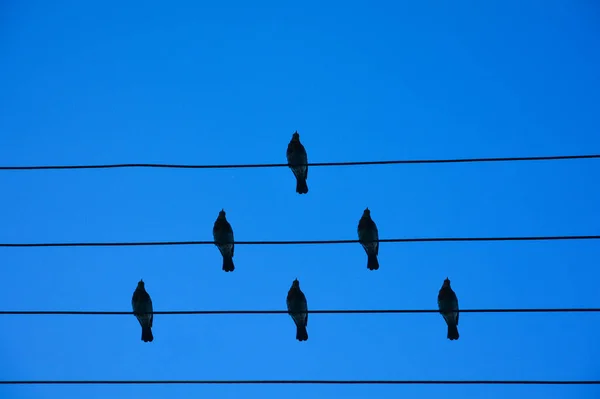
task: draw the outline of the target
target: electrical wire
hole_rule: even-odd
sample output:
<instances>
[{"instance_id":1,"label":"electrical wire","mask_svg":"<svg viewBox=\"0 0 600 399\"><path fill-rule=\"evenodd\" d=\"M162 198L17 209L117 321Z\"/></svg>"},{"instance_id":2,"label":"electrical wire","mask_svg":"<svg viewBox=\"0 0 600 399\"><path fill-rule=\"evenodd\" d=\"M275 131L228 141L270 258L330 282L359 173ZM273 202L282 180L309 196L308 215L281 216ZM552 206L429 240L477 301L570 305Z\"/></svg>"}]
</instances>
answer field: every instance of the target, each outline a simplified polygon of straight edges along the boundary
<instances>
[{"instance_id":1,"label":"electrical wire","mask_svg":"<svg viewBox=\"0 0 600 399\"><path fill-rule=\"evenodd\" d=\"M109 384L129 385L152 384L228 384L251 384L255 385L260 384L313 384L346 385L430 385L434 384L443 385L546 385L596 385L600 384L600 380L5 380L0 382L0 385L31 385L50 384L54 385Z\"/></svg>"},{"instance_id":2,"label":"electrical wire","mask_svg":"<svg viewBox=\"0 0 600 399\"><path fill-rule=\"evenodd\" d=\"M437 384L536 385L599 385L600 380L368 380L6 380L0 381L0 385L25 385L124 384L316 384L361 385ZM482 162L549 161L559 160L596 159L600 158L600 154L594 155L579 155L485 158L400 160L344 162L308 163L310 167L412 164L471 163ZM216 169L288 167L288 163L268 164L191 165L144 163L130 163L126 164L70 165L12 166L0 166L0 170L54 170L77 169L142 168ZM381 239L379 243L404 242L509 241L572 240L600 239L600 235L582 235L576 236L495 237L415 238ZM163 241L158 242L52 243L0 243L0 247L130 246L181 245L203 245L214 244L214 241ZM600 308L532 308L530 309L463 309L460 313L538 313L561 312L600 312ZM155 311L154 315L231 314L287 314L288 310L193 310L189 311ZM0 315L131 315L133 312L119 311L17 311L0 311ZM307 313L350 314L439 313L439 309L401 309L355 310L312 310ZM343 244L360 242L357 240L311 240L307 241L235 241L239 245Z\"/></svg>"},{"instance_id":3,"label":"electrical wire","mask_svg":"<svg viewBox=\"0 0 600 399\"><path fill-rule=\"evenodd\" d=\"M536 241L559 240L593 240L600 239L600 235L576 235L572 236L532 236L510 237L449 237L427 238L405 238L379 239L378 243L420 242L462 242L466 241L470 242L481 241ZM162 246L185 245L215 245L214 241L156 241L154 242L85 242L71 243L0 243L0 247L69 247L122 246ZM234 241L235 245L295 245L318 244L342 244L359 243L359 239L350 239L346 240L299 240L277 241Z\"/></svg>"},{"instance_id":4,"label":"electrical wire","mask_svg":"<svg viewBox=\"0 0 600 399\"><path fill-rule=\"evenodd\" d=\"M455 159L436 159L402 160L368 161L334 162L308 163L310 167L333 166L385 165L404 164L428 164L453 163L507 162L526 161L547 161L564 160L587 159L595 159L600 158L600 154L591 154L589 155L570 155L548 156L516 157L463 158ZM124 163L120 164L73 165L49 165L27 166L0 166L0 170L47 170L70 169L97 169L120 168L168 168L191 169L221 169L244 168L256 168L287 167L288 163L256 164L238 164L204 165L166 164L152 163Z\"/></svg>"},{"instance_id":5,"label":"electrical wire","mask_svg":"<svg viewBox=\"0 0 600 399\"><path fill-rule=\"evenodd\" d=\"M499 309L461 309L459 313L558 313L575 312L579 313L588 312L600 312L600 308L501 308ZM439 309L367 309L363 310L355 309L338 309L334 310L308 310L307 313L320 314L374 314L439 313ZM155 315L200 315L235 314L239 315L244 314L287 314L288 310L179 310L175 311L157 311L151 312ZM73 310L61 311L49 311L33 310L29 311L21 310L0 310L0 315L132 315L133 311L77 311Z\"/></svg>"}]
</instances>

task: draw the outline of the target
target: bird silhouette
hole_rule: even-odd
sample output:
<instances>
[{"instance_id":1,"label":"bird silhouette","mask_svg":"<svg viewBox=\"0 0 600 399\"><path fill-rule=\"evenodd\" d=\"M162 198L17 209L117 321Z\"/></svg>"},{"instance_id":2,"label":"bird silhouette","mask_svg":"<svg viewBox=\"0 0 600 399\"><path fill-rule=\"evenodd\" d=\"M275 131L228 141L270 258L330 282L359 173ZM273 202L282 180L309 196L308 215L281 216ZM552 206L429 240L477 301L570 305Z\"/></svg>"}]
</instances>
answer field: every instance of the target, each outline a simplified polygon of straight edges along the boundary
<instances>
[{"instance_id":1,"label":"bird silhouette","mask_svg":"<svg viewBox=\"0 0 600 399\"><path fill-rule=\"evenodd\" d=\"M457 328L459 321L459 309L457 297L450 285L450 281L447 277L443 283L438 295L438 307L448 327L447 338L450 340L458 340L459 336L458 328Z\"/></svg>"},{"instance_id":2,"label":"bird silhouette","mask_svg":"<svg viewBox=\"0 0 600 399\"><path fill-rule=\"evenodd\" d=\"M153 342L153 336L152 330L153 320L153 307L150 295L146 292L144 280L140 280L137 285L132 297L132 306L133 312L141 326L142 330L141 340L145 342Z\"/></svg>"},{"instance_id":3,"label":"bird silhouette","mask_svg":"<svg viewBox=\"0 0 600 399\"><path fill-rule=\"evenodd\" d=\"M297 341L304 341L308 340L308 334L306 329L308 318L307 300L300 288L299 282L296 278L292 284L291 288L289 289L286 301L289 315L291 316L297 328L296 337Z\"/></svg>"},{"instance_id":4,"label":"bird silhouette","mask_svg":"<svg viewBox=\"0 0 600 399\"><path fill-rule=\"evenodd\" d=\"M221 254L223 259L223 264L222 269L226 272L232 272L235 268L233 261L234 251L234 240L233 231L230 224L226 219L226 213L222 208L213 226L213 232L214 242Z\"/></svg>"},{"instance_id":5,"label":"bird silhouette","mask_svg":"<svg viewBox=\"0 0 600 399\"><path fill-rule=\"evenodd\" d=\"M379 268L378 256L379 242L378 230L376 224L371 218L368 206L364 211L362 216L358 224L358 238L368 257L367 268L370 270L378 270Z\"/></svg>"},{"instance_id":6,"label":"bird silhouette","mask_svg":"<svg viewBox=\"0 0 600 399\"><path fill-rule=\"evenodd\" d=\"M296 188L296 192L300 194L304 194L308 193L307 179L308 173L308 163L306 150L300 141L299 133L296 131L293 135L288 145L286 155L288 164L295 176L297 181Z\"/></svg>"}]
</instances>

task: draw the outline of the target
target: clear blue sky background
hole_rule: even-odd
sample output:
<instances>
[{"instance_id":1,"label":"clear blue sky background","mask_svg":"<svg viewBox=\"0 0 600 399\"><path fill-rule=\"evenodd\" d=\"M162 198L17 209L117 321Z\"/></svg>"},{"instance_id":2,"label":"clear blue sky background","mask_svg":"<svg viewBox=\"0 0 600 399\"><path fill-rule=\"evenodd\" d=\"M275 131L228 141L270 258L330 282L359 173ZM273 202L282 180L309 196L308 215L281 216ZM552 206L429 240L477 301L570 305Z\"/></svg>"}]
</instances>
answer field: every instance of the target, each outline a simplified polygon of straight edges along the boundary
<instances>
[{"instance_id":1,"label":"clear blue sky background","mask_svg":"<svg viewBox=\"0 0 600 399\"><path fill-rule=\"evenodd\" d=\"M284 2L28 1L4 0L0 4L0 163L4 165L151 162L202 164L283 162L291 134L297 129L312 162L366 160L549 155L600 152L599 6L592 1L542 1ZM288 168L207 170L134 169L0 172L0 242L208 240L219 209L224 208L239 240L354 239L362 210L368 206L383 238L406 237L600 234L598 160L556 162L311 168L308 195L296 195L294 177ZM140 327L133 316L0 316L0 379L599 379L599 317L595 314L462 314L459 341L447 341L445 323L439 314L408 315L310 315L308 342L296 342L294 325L289 315L156 316L153 344L140 341ZM234 274L221 271L221 257L215 246L91 248L0 248L0 308L20 310L128 310L138 279L143 278L157 310L282 309L293 278L299 278L311 309L433 308L444 277L450 277L462 308L599 306L600 248L596 241L381 244L379 272L369 272L360 244L308 246L236 246ZM316 386L0 386L0 397L8 399L140 397L275 398L503 398L507 397L592 398L600 395L598 387L480 386Z\"/></svg>"}]
</instances>

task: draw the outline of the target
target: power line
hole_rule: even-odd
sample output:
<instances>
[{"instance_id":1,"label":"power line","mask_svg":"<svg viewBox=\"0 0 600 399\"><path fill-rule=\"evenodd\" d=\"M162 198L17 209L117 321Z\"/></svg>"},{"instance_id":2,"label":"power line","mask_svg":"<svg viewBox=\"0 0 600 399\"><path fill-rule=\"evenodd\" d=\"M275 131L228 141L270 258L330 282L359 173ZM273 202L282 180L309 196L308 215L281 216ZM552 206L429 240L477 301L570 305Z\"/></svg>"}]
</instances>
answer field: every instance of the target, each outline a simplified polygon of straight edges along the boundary
<instances>
[{"instance_id":1,"label":"power line","mask_svg":"<svg viewBox=\"0 0 600 399\"><path fill-rule=\"evenodd\" d=\"M73 385L90 384L117 384L122 385L126 384L130 385L135 384L210 384L251 384L255 385L260 384L313 384L346 385L421 385L441 384L448 385L473 385L477 384L496 385L596 385L600 384L600 380L7 380L0 381L0 385L26 385L50 384L54 385L65 384Z\"/></svg>"},{"instance_id":2,"label":"power line","mask_svg":"<svg viewBox=\"0 0 600 399\"><path fill-rule=\"evenodd\" d=\"M333 162L311 163L307 164L312 167L329 166L344 166L377 165L412 164L464 163L487 162L542 161L585 159L595 159L600 158L600 154L592 154L588 155L571 155L549 156L519 157L500 157L478 158L442 159L400 160L372 161ZM235 164L213 165L196 165L174 164L144 163L124 163L120 164L73 165L50 165L28 166L0 166L0 170L31 170L86 169L130 168L168 168L191 169L220 169L243 168L256 168L287 167L288 163L256 164Z\"/></svg>"},{"instance_id":3,"label":"power line","mask_svg":"<svg viewBox=\"0 0 600 399\"><path fill-rule=\"evenodd\" d=\"M533 236L511 237L448 237L426 238L404 238L382 239L377 240L381 243L418 242L456 242L497 241L536 241L559 240L593 240L600 239L600 235L576 235L574 236ZM77 243L0 243L0 247L57 247L110 246L161 246L184 245L214 245L214 241L155 241L153 242L89 242L85 243L81 242ZM346 240L299 240L277 241L235 241L235 245L291 245L322 244L343 244L358 243L358 239L350 239Z\"/></svg>"},{"instance_id":4,"label":"power line","mask_svg":"<svg viewBox=\"0 0 600 399\"><path fill-rule=\"evenodd\" d=\"M553 313L576 312L580 313L585 312L600 312L600 308L503 308L498 309L461 309L460 313ZM308 313L319 314L381 314L420 313L439 313L439 309L368 309L364 310L350 309L338 309L336 310L308 310ZM180 311L154 311L153 315L206 315L229 314L287 314L288 310L182 310ZM133 311L41 311L35 310L31 311L17 310L12 311L4 310L0 310L0 315L132 315Z\"/></svg>"}]
</instances>

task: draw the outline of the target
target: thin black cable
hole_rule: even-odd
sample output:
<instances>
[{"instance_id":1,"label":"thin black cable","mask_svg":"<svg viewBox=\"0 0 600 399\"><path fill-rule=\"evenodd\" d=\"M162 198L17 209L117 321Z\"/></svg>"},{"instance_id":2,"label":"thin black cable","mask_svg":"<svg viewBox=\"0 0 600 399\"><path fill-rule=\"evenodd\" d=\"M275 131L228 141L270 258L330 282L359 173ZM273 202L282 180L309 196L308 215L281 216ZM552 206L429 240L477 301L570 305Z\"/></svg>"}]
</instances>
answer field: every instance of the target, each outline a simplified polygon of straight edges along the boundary
<instances>
[{"instance_id":1,"label":"thin black cable","mask_svg":"<svg viewBox=\"0 0 600 399\"><path fill-rule=\"evenodd\" d=\"M490 162L540 161L566 160L583 159L595 159L600 158L600 154L591 154L589 155L571 155L549 156L519 157L500 157L478 158L444 159L399 160L375 161L330 162L312 163L307 164L312 167L327 166L348 166L371 165L415 164L459 163ZM287 167L288 163L260 164L235 164L213 165L158 164L157 163L125 163L121 164L74 165L51 165L29 166L0 166L0 170L33 170L66 169L96 169L119 168L173 168L196 169L219 169L242 168L256 168Z\"/></svg>"},{"instance_id":2,"label":"thin black cable","mask_svg":"<svg viewBox=\"0 0 600 399\"><path fill-rule=\"evenodd\" d=\"M477 384L496 385L595 385L600 384L600 380L7 380L0 381L0 385L17 385L50 384L54 385L65 384L71 385L90 384L137 384L239 384L302 384L357 385L404 385L408 384L415 385L429 385L433 384L456 385L473 385Z\"/></svg>"},{"instance_id":3,"label":"thin black cable","mask_svg":"<svg viewBox=\"0 0 600 399\"><path fill-rule=\"evenodd\" d=\"M506 308L502 309L461 309L460 313L539 313L580 312L600 312L600 308ZM336 310L308 310L308 313L319 314L388 314L411 313L438 313L439 309L367 309L363 310L353 309L338 309ZM287 314L288 310L188 310L186 311L154 311L153 315L201 315L234 314ZM30 311L18 310L0 310L0 315L131 315L133 311L42 311L34 310Z\"/></svg>"},{"instance_id":4,"label":"thin black cable","mask_svg":"<svg viewBox=\"0 0 600 399\"><path fill-rule=\"evenodd\" d=\"M576 236L548 236L502 237L449 237L427 238L405 238L383 239L377 240L381 243L416 242L452 242L467 241L471 242L478 241L535 241L558 240L593 240L600 239L600 235L578 235ZM214 245L214 241L156 241L154 242L89 242L85 243L81 242L77 243L0 243L0 247L72 247L95 246L161 246L184 245ZM358 243L358 239L351 239L347 240L300 240L278 241L235 241L235 245L294 245L317 244L343 244Z\"/></svg>"}]
</instances>

